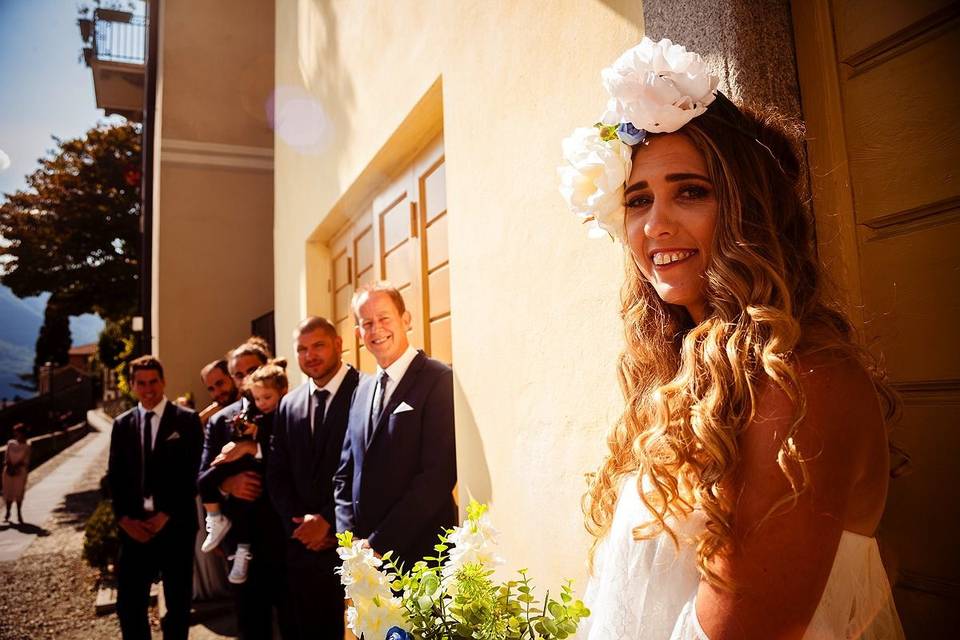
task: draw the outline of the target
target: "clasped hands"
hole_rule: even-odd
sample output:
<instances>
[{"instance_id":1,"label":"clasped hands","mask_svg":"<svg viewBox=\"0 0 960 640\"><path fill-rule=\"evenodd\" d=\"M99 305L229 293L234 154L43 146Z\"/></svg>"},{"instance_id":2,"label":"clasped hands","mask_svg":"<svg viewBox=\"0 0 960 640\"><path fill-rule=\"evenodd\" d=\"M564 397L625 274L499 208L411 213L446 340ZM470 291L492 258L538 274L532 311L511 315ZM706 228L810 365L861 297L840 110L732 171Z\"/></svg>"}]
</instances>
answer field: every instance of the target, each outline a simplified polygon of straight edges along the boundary
<instances>
[{"instance_id":1,"label":"clasped hands","mask_svg":"<svg viewBox=\"0 0 960 640\"><path fill-rule=\"evenodd\" d=\"M327 550L337 546L337 541L330 523L319 514L306 514L302 517L293 517L292 521L299 526L294 529L292 537L302 543L308 550L315 551Z\"/></svg>"},{"instance_id":2,"label":"clasped hands","mask_svg":"<svg viewBox=\"0 0 960 640\"><path fill-rule=\"evenodd\" d=\"M147 518L141 519L124 516L118 520L118 524L131 538L140 543L146 543L162 530L169 520L169 516L163 512L157 512Z\"/></svg>"}]
</instances>

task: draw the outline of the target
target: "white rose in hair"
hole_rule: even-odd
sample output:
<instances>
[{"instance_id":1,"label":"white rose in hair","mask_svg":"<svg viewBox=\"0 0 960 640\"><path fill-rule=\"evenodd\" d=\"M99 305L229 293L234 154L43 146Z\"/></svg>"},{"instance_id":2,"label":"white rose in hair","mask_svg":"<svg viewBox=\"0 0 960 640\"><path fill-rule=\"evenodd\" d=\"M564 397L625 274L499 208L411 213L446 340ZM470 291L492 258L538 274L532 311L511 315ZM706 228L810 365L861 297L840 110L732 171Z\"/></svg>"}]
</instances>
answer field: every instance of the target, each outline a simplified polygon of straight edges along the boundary
<instances>
[{"instance_id":1,"label":"white rose in hair","mask_svg":"<svg viewBox=\"0 0 960 640\"><path fill-rule=\"evenodd\" d=\"M582 219L590 221L591 235L595 236L602 230L619 239L623 239L624 185L631 169L631 148L611 133L612 139L604 139L601 130L595 127L578 128L561 143L566 164L558 169L561 193L573 213Z\"/></svg>"},{"instance_id":2,"label":"white rose in hair","mask_svg":"<svg viewBox=\"0 0 960 640\"><path fill-rule=\"evenodd\" d=\"M710 74L701 56L665 39L655 43L645 36L640 43L620 56L611 67L604 69L601 73L604 86L611 96L603 120L607 124L631 123L638 129L659 133L676 131L689 121L705 112L707 106L713 102L719 80L717 76Z\"/></svg>"}]
</instances>

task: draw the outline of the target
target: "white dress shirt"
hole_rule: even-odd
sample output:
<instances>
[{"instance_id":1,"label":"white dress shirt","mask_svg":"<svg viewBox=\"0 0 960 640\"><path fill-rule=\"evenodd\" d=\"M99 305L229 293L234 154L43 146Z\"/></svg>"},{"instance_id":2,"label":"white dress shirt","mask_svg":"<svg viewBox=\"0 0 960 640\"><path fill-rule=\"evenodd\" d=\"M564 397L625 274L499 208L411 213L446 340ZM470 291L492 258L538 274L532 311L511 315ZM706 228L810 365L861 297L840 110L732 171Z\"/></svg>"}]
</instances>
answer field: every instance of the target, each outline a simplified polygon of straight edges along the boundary
<instances>
[{"instance_id":1,"label":"white dress shirt","mask_svg":"<svg viewBox=\"0 0 960 640\"><path fill-rule=\"evenodd\" d=\"M140 403L138 403L138 417L139 441L142 447L146 414L148 411L153 413L151 420L151 451L155 451L158 431L161 417L165 409L168 401L164 395L153 409L148 410ZM144 509L149 512L154 510L153 497L145 497L143 501Z\"/></svg>"},{"instance_id":2,"label":"white dress shirt","mask_svg":"<svg viewBox=\"0 0 960 640\"><path fill-rule=\"evenodd\" d=\"M418 351L409 345L404 353L385 369L381 368L378 364L377 371L377 375L378 381L382 372L386 371L388 378L386 385L386 389L383 396L383 404L381 411L387 406L391 397L399 382L403 377L414 359L418 355Z\"/></svg>"}]
</instances>

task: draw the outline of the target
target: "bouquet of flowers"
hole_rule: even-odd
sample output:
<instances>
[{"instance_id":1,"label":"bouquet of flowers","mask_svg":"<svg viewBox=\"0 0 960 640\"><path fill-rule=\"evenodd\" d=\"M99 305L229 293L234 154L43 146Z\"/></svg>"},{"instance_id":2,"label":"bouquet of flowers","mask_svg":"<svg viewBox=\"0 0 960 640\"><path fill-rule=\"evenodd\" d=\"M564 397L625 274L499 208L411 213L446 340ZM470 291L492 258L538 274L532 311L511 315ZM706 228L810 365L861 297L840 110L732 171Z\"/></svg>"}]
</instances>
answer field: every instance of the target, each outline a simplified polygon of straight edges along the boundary
<instances>
[{"instance_id":1,"label":"bouquet of flowers","mask_svg":"<svg viewBox=\"0 0 960 640\"><path fill-rule=\"evenodd\" d=\"M581 619L590 614L580 599L575 599L571 580L561 587L559 599L551 598L548 591L541 602L535 595L533 585L525 569L520 569L518 578L498 584L493 581L494 566L503 563L495 552L497 532L490 524L486 506L472 501L468 508L468 519L463 525L446 531L435 546L436 555L417 562L409 571L391 561L389 551L380 560L363 541L355 540L351 532L338 534L341 567L337 571L352 603L347 612L348 627L363 640L547 640L568 638L575 633Z\"/></svg>"}]
</instances>

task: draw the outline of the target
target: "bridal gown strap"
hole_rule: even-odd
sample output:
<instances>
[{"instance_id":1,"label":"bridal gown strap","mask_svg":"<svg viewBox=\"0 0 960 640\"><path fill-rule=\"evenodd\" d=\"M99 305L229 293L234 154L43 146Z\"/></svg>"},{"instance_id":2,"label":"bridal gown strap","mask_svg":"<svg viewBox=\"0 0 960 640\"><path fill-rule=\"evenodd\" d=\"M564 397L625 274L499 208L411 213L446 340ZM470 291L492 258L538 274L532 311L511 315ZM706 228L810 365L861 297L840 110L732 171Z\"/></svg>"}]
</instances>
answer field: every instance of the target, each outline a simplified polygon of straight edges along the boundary
<instances>
[{"instance_id":1,"label":"bridal gown strap","mask_svg":"<svg viewBox=\"0 0 960 640\"><path fill-rule=\"evenodd\" d=\"M705 516L696 511L674 527L681 540L679 551L665 532L649 540L634 541L631 529L652 518L636 491L636 482L631 477L622 486L611 528L598 549L594 561L594 569L584 599L592 614L581 625L577 638L583 640L709 640L698 624L695 613L695 599L699 582L695 549L683 540L703 531ZM804 636L805 640L856 638L864 640L897 640L905 638L894 605L890 588L875 539L844 530L824 592Z\"/></svg>"}]
</instances>

